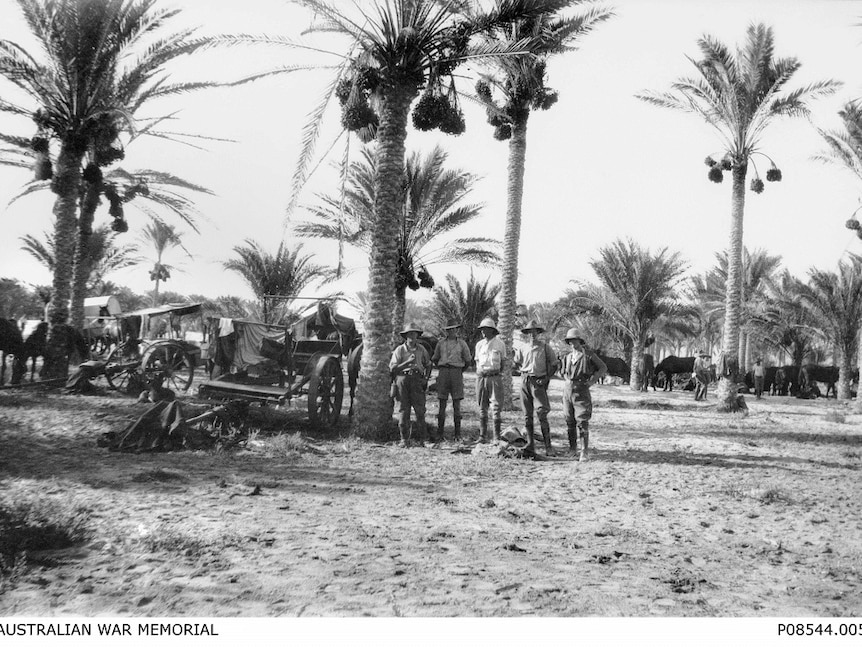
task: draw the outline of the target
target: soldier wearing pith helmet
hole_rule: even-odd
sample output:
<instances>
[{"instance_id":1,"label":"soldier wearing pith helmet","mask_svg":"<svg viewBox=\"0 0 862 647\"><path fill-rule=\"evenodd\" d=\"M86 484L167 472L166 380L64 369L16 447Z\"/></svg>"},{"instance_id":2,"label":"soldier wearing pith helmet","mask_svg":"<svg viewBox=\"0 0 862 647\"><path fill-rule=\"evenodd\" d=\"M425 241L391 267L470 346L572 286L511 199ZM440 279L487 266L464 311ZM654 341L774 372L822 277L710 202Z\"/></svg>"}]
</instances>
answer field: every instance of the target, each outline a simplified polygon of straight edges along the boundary
<instances>
[{"instance_id":1,"label":"soldier wearing pith helmet","mask_svg":"<svg viewBox=\"0 0 862 647\"><path fill-rule=\"evenodd\" d=\"M395 378L401 405L399 428L401 439L400 446L409 447L411 440L410 417L411 409L415 412L416 424L416 439L419 445L424 445L426 428L425 419L426 408L425 391L432 367L428 352L417 341L423 330L415 324L408 324L400 334L405 341L393 351L389 365L390 372Z\"/></svg>"},{"instance_id":2,"label":"soldier wearing pith helmet","mask_svg":"<svg viewBox=\"0 0 862 647\"><path fill-rule=\"evenodd\" d=\"M502 371L503 363L507 355L505 344L498 336L499 332L493 319L488 316L481 321L478 328L483 337L477 343L475 349L476 373L476 391L479 410L480 428L480 442L487 443L490 439L488 424L488 411L490 406L493 422L493 440L500 440L502 420L501 410L502 396Z\"/></svg>"},{"instance_id":3,"label":"soldier wearing pith helmet","mask_svg":"<svg viewBox=\"0 0 862 647\"><path fill-rule=\"evenodd\" d=\"M535 453L533 412L537 415L542 433L546 455L553 455L548 415L550 408L547 390L551 378L558 366L556 355L547 343L539 338L545 329L535 320L531 318L521 330L524 335L528 336L529 342L514 351L513 365L521 371L521 403L528 440L527 454Z\"/></svg>"},{"instance_id":4,"label":"soldier wearing pith helmet","mask_svg":"<svg viewBox=\"0 0 862 647\"><path fill-rule=\"evenodd\" d=\"M591 350L586 345L583 335L576 328L571 328L567 331L565 341L572 347L572 352L563 358L562 373L565 383L563 391L563 408L571 454L577 454L579 436L582 443L578 461L588 460L589 444L589 423L592 413L592 405L590 387L607 374L607 365Z\"/></svg>"}]
</instances>

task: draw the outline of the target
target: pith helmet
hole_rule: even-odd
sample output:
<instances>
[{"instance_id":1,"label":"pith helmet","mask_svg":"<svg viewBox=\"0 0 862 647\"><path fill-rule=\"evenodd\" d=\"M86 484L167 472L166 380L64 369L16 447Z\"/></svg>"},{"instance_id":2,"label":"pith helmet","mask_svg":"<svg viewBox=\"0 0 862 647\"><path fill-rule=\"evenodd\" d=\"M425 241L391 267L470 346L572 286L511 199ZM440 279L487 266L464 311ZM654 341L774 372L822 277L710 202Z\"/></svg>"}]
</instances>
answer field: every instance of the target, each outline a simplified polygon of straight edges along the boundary
<instances>
[{"instance_id":1,"label":"pith helmet","mask_svg":"<svg viewBox=\"0 0 862 647\"><path fill-rule=\"evenodd\" d=\"M417 332L420 336L423 331L419 326L411 322L399 333L403 336L410 332Z\"/></svg>"},{"instance_id":2,"label":"pith helmet","mask_svg":"<svg viewBox=\"0 0 862 647\"><path fill-rule=\"evenodd\" d=\"M584 338L579 331L575 328L569 328L566 333L565 340L568 344L569 341L577 339L583 344L587 343Z\"/></svg>"},{"instance_id":3,"label":"pith helmet","mask_svg":"<svg viewBox=\"0 0 862 647\"><path fill-rule=\"evenodd\" d=\"M499 333L495 321L490 317L485 317L480 323L478 327L480 329L484 328L488 328L493 329L495 333Z\"/></svg>"},{"instance_id":4,"label":"pith helmet","mask_svg":"<svg viewBox=\"0 0 862 647\"><path fill-rule=\"evenodd\" d=\"M538 331L539 333L544 332L545 329L534 319L530 319L521 329L521 332L525 334L532 330Z\"/></svg>"},{"instance_id":5,"label":"pith helmet","mask_svg":"<svg viewBox=\"0 0 862 647\"><path fill-rule=\"evenodd\" d=\"M528 444L528 440L523 435L519 429L515 427L510 427L501 432L501 438L510 444L519 447L524 447Z\"/></svg>"},{"instance_id":6,"label":"pith helmet","mask_svg":"<svg viewBox=\"0 0 862 647\"><path fill-rule=\"evenodd\" d=\"M461 327L462 325L460 322L455 319L449 319L447 322L446 326L443 328L446 330L456 329Z\"/></svg>"}]
</instances>

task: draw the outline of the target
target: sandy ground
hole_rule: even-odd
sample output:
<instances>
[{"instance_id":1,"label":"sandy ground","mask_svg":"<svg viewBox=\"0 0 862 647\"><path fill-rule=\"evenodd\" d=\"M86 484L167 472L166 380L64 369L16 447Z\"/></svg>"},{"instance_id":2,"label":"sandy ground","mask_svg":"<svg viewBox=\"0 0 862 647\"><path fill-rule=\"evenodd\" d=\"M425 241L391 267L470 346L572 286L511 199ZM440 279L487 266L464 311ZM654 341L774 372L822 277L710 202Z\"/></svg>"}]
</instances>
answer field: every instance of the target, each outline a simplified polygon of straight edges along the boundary
<instances>
[{"instance_id":1,"label":"sandy ground","mask_svg":"<svg viewBox=\"0 0 862 647\"><path fill-rule=\"evenodd\" d=\"M349 440L346 427L327 437L306 432L302 409L288 414L285 434L303 433L303 441L258 437L234 450L133 455L109 452L95 445L102 432L120 430L147 407L115 394L71 396L35 391L0 391L0 497L40 496L87 508L91 537L78 547L30 555L30 569L0 593L0 615L296 616L858 616L862 611L861 481L862 418L842 402L748 397L751 416L717 415L714 400L695 404L691 392L637 394L622 386L594 386L593 460L581 464L567 460L518 461L455 452L453 447L404 449ZM556 449L565 450L565 430L559 405L560 381L554 381L552 424ZM477 434L472 404L464 420L467 433ZM433 397L429 399L429 421L437 414Z\"/></svg>"}]
</instances>

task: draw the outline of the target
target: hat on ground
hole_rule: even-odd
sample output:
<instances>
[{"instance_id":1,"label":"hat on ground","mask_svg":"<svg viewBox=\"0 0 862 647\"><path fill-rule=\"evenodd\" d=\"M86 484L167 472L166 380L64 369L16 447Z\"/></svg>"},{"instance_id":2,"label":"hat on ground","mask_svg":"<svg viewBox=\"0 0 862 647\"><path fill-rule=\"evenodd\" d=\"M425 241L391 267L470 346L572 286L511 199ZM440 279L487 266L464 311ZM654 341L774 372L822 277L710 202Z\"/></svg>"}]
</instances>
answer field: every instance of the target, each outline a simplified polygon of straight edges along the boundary
<instances>
[{"instance_id":1,"label":"hat on ground","mask_svg":"<svg viewBox=\"0 0 862 647\"><path fill-rule=\"evenodd\" d=\"M399 333L403 336L410 332L417 332L420 336L423 331L419 326L411 322Z\"/></svg>"},{"instance_id":2,"label":"hat on ground","mask_svg":"<svg viewBox=\"0 0 862 647\"><path fill-rule=\"evenodd\" d=\"M500 333L499 332L494 321L491 317L485 317L480 323L478 327L480 329L484 328L488 328L493 329L496 333Z\"/></svg>"},{"instance_id":3,"label":"hat on ground","mask_svg":"<svg viewBox=\"0 0 862 647\"><path fill-rule=\"evenodd\" d=\"M565 340L567 343L571 340L575 340L575 339L579 340L582 344L586 344L585 340L579 331L575 328L569 328L566 333Z\"/></svg>"},{"instance_id":4,"label":"hat on ground","mask_svg":"<svg viewBox=\"0 0 862 647\"><path fill-rule=\"evenodd\" d=\"M443 328L446 330L456 329L461 327L462 325L460 322L454 319L449 319L447 322L446 326Z\"/></svg>"},{"instance_id":5,"label":"hat on ground","mask_svg":"<svg viewBox=\"0 0 862 647\"><path fill-rule=\"evenodd\" d=\"M521 328L521 332L525 334L530 331L535 330L539 332L539 333L544 332L545 329L534 319L531 319Z\"/></svg>"},{"instance_id":6,"label":"hat on ground","mask_svg":"<svg viewBox=\"0 0 862 647\"><path fill-rule=\"evenodd\" d=\"M530 443L528 441L517 427L510 427L501 432L501 439L505 440L508 443L517 447L524 447Z\"/></svg>"}]
</instances>

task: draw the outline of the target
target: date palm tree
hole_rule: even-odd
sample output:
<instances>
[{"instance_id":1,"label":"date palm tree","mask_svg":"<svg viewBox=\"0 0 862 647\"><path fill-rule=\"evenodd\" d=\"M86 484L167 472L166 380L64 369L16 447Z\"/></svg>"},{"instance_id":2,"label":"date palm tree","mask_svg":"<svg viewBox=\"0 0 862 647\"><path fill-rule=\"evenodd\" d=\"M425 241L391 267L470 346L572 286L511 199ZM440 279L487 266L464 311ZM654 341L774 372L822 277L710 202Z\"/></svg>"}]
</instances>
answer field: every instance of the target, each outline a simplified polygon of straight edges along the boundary
<instances>
[{"instance_id":1,"label":"date palm tree","mask_svg":"<svg viewBox=\"0 0 862 647\"><path fill-rule=\"evenodd\" d=\"M513 54L528 50L532 39L476 44L472 36L504 24L511 24L524 17L540 15L544 7L560 5L561 0L498 0L489 11L480 10L475 2L440 2L436 0L378 0L369 7L353 3L346 7L319 0L300 1L315 14L316 30L347 37L351 53L342 57L343 65L326 98L337 96L342 105L342 123L348 130L372 133L377 141L375 186L368 287L363 359L354 427L355 434L367 438L387 437L390 418L388 399L390 376L388 367L398 270L399 218L402 212L400 185L404 177L407 124L412 104L424 86L425 90L413 113L413 126L428 130L436 128L455 135L465 130L454 87L453 71L462 60ZM306 143L313 143L319 131L314 126L305 130ZM297 47L297 43L282 41L286 46Z\"/></svg>"},{"instance_id":2,"label":"date palm tree","mask_svg":"<svg viewBox=\"0 0 862 647\"><path fill-rule=\"evenodd\" d=\"M731 222L728 246L728 268L723 349L730 362L728 379L721 380L718 391L721 409L728 411L737 411L738 356L741 324L743 225L746 181L750 164L756 172L750 187L756 193L763 192L764 186L752 158L759 153L764 130L780 116L804 116L809 113L808 100L835 92L840 84L831 80L821 81L791 90L785 87L802 64L795 58L774 58L774 31L763 23L748 26L745 44L734 53L714 37L707 35L698 40L702 58L693 62L698 76L677 80L669 92L640 94L639 98L655 105L698 115L717 131L723 148L720 160L707 156L710 180L721 183L724 171L731 172ZM765 176L767 181L780 181L782 172L773 164Z\"/></svg>"},{"instance_id":3,"label":"date palm tree","mask_svg":"<svg viewBox=\"0 0 862 647\"><path fill-rule=\"evenodd\" d=\"M495 302L499 293L499 286L490 283L490 277L483 282L477 281L472 272L464 285L453 274L448 274L444 285L434 288L434 296L431 306L432 316L441 332L451 319L460 322L462 335L472 351L481 335L477 327L484 317L496 315Z\"/></svg>"},{"instance_id":4,"label":"date palm tree","mask_svg":"<svg viewBox=\"0 0 862 647\"><path fill-rule=\"evenodd\" d=\"M688 266L679 253L663 248L654 253L631 240L618 240L600 249L598 258L591 260L590 264L599 279L599 284L579 283L580 290L572 294L571 306L584 312L600 313L625 333L630 343L625 345L626 359L631 367L630 385L633 390L640 390L640 374L632 351L642 352L660 316L670 320L690 317L690 313L677 294Z\"/></svg>"},{"instance_id":5,"label":"date palm tree","mask_svg":"<svg viewBox=\"0 0 862 647\"><path fill-rule=\"evenodd\" d=\"M582 0L569 0L545 5L539 14L526 17L510 25L501 25L487 34L488 41L532 40L529 53L519 56L494 58L489 61L488 72L476 85L478 99L486 106L488 121L494 128L494 138L509 141L507 195L499 321L500 336L508 350L508 358L512 357L513 333L516 323L518 265L527 139L528 120L532 111L549 109L558 100L558 94L547 85L546 64L551 57L575 50L579 40L613 15L611 11ZM511 371L504 367L504 402L511 407L512 384ZM572 16L565 16L562 12L573 7L584 10Z\"/></svg>"},{"instance_id":6,"label":"date palm tree","mask_svg":"<svg viewBox=\"0 0 862 647\"><path fill-rule=\"evenodd\" d=\"M8 40L0 40L0 77L25 94L29 101L18 104L6 99L0 100L0 111L33 119L37 133L28 143L37 157L35 168L38 179L49 179L56 198L54 203L56 258L49 318L52 325L67 323L78 236L78 209L86 165L91 179L101 167L124 155L117 138L122 130L134 130L134 117L141 107L159 99L212 85L199 82L170 83L165 74L165 66L179 57L190 54L209 44L209 39L196 36L194 28L165 33L165 25L180 12L176 9L156 9L156 0L16 0L37 47L30 52L27 47ZM42 375L53 378L66 372L62 349L63 340L55 337L53 326ZM86 248L78 244L80 261ZM82 227L86 235L90 224L83 221Z\"/></svg>"},{"instance_id":7,"label":"date palm tree","mask_svg":"<svg viewBox=\"0 0 862 647\"><path fill-rule=\"evenodd\" d=\"M154 288L152 296L152 307L159 305L159 292L160 284L170 279L171 272L176 267L163 263L163 258L166 252L175 248L181 248L191 258L189 253L182 244L182 234L173 226L158 219L154 219L142 229L141 240L146 244L151 246L155 254L152 268L149 272L150 280L154 282Z\"/></svg>"},{"instance_id":8,"label":"date palm tree","mask_svg":"<svg viewBox=\"0 0 862 647\"><path fill-rule=\"evenodd\" d=\"M849 399L853 357L857 352L860 329L862 325L862 256L850 254L848 260L839 262L837 273L815 269L810 270L808 282L801 285L799 295L801 303L811 314L826 340L838 350L840 364L837 391L837 399Z\"/></svg>"},{"instance_id":9,"label":"date palm tree","mask_svg":"<svg viewBox=\"0 0 862 647\"><path fill-rule=\"evenodd\" d=\"M485 264L500 261L495 249L500 242L486 237L451 238L450 234L478 218L483 205L467 202L477 177L459 168L446 168L447 154L438 146L425 156L415 151L406 159L404 179L401 184L401 208L398 220L398 264L395 285L395 305L392 316L393 331L397 334L404 321L407 289L434 288L434 281L429 269L440 263L470 264ZM366 147L358 161L351 163L344 193L318 196L320 205L309 209L314 219L296 225L294 230L297 236L341 240L371 255L375 196L376 159L372 150Z\"/></svg>"},{"instance_id":10,"label":"date palm tree","mask_svg":"<svg viewBox=\"0 0 862 647\"><path fill-rule=\"evenodd\" d=\"M289 314L290 299L274 301L269 297L277 296L282 297L299 296L304 289L313 283L331 278L332 272L329 268L313 263L313 255L303 253L302 245L297 245L293 250L282 241L274 254L267 251L256 241L247 239L244 245L234 247L233 251L237 257L224 262L223 267L240 275L251 289L257 299L263 323L281 323Z\"/></svg>"},{"instance_id":11,"label":"date palm tree","mask_svg":"<svg viewBox=\"0 0 862 647\"><path fill-rule=\"evenodd\" d=\"M862 180L862 106L856 101L847 103L839 113L844 128L820 132L828 146L827 150L815 156L815 159L841 167L853 174L857 182ZM846 221L846 227L854 231L858 238L862 240L862 225L859 220L858 211ZM862 332L860 332L860 339L858 344L859 352L856 364L862 368ZM862 397L857 397L857 410L862 412Z\"/></svg>"}]
</instances>

